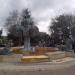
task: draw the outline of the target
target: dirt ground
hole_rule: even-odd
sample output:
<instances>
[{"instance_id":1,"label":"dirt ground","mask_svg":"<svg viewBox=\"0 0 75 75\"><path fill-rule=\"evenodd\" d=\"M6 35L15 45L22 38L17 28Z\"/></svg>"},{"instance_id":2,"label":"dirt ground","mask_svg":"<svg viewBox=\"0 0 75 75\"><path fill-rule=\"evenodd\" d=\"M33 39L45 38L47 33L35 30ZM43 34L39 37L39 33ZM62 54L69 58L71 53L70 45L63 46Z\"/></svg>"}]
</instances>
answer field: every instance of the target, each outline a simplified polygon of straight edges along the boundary
<instances>
[{"instance_id":1,"label":"dirt ground","mask_svg":"<svg viewBox=\"0 0 75 75\"><path fill-rule=\"evenodd\" d=\"M53 63L43 63L29 64L15 63L0 63L0 75L75 75L75 60L71 60L73 61L69 61L61 63L55 63L57 64Z\"/></svg>"}]
</instances>

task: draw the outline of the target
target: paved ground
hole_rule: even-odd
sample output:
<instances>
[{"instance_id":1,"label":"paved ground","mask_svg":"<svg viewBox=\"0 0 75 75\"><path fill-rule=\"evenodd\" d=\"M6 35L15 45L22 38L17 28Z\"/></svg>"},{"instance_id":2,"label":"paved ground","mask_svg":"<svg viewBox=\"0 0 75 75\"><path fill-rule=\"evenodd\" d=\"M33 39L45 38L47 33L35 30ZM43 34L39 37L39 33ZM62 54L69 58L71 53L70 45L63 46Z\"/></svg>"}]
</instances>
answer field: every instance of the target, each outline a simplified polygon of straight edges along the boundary
<instances>
[{"instance_id":1,"label":"paved ground","mask_svg":"<svg viewBox=\"0 0 75 75\"><path fill-rule=\"evenodd\" d=\"M69 61L61 63L55 63L57 64L53 63L41 63L37 64L39 63L35 64L29 64L15 63L0 63L0 75L18 75L16 74L21 75L75 75L75 60L71 60L73 61Z\"/></svg>"}]
</instances>

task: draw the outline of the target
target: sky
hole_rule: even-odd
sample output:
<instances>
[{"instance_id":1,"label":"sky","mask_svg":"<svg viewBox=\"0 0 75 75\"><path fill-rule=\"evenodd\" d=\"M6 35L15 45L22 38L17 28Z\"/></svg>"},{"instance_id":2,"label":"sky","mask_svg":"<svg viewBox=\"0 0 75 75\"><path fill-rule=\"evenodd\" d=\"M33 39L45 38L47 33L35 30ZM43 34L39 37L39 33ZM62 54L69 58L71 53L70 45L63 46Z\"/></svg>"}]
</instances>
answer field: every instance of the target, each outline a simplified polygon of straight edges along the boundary
<instances>
[{"instance_id":1,"label":"sky","mask_svg":"<svg viewBox=\"0 0 75 75\"><path fill-rule=\"evenodd\" d=\"M0 0L0 28L3 28L4 30L3 35L6 35L6 32L4 28L5 21L11 11L12 13L13 10L17 10L16 9L20 11L25 8L29 8L29 9L31 12L32 18L33 16L35 23L36 21L36 24L41 32L45 32L50 33L48 32L49 26L50 24L51 26L51 19L55 17L56 16L63 14L68 13L74 14L75 12L75 0Z\"/></svg>"}]
</instances>

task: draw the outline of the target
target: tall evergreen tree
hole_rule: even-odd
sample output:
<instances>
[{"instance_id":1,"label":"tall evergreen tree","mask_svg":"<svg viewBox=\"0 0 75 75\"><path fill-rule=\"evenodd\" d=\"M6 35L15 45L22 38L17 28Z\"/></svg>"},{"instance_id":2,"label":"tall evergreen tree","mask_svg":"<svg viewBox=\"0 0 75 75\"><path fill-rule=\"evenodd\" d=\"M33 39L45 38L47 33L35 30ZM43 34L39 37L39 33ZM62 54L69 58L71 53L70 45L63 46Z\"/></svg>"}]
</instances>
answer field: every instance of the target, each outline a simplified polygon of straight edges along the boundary
<instances>
[{"instance_id":1,"label":"tall evergreen tree","mask_svg":"<svg viewBox=\"0 0 75 75\"><path fill-rule=\"evenodd\" d=\"M34 25L34 23L32 19L29 11L27 10L29 9L24 9L22 12L22 16L21 27L23 30L24 43L24 49L27 50L31 50L30 40L30 36L29 31Z\"/></svg>"}]
</instances>

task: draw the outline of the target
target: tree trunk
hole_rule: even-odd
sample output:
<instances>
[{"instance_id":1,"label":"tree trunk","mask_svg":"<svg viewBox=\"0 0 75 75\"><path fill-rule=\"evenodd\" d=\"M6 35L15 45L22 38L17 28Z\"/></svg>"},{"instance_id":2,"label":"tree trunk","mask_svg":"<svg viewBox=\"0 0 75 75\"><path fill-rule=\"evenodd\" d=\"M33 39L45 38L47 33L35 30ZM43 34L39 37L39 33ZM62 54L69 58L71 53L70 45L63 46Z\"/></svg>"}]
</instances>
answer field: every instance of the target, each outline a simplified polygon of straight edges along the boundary
<instances>
[{"instance_id":1,"label":"tree trunk","mask_svg":"<svg viewBox=\"0 0 75 75\"><path fill-rule=\"evenodd\" d=\"M26 51L30 51L31 49L30 41L30 37L25 37L24 40L24 50Z\"/></svg>"}]
</instances>

